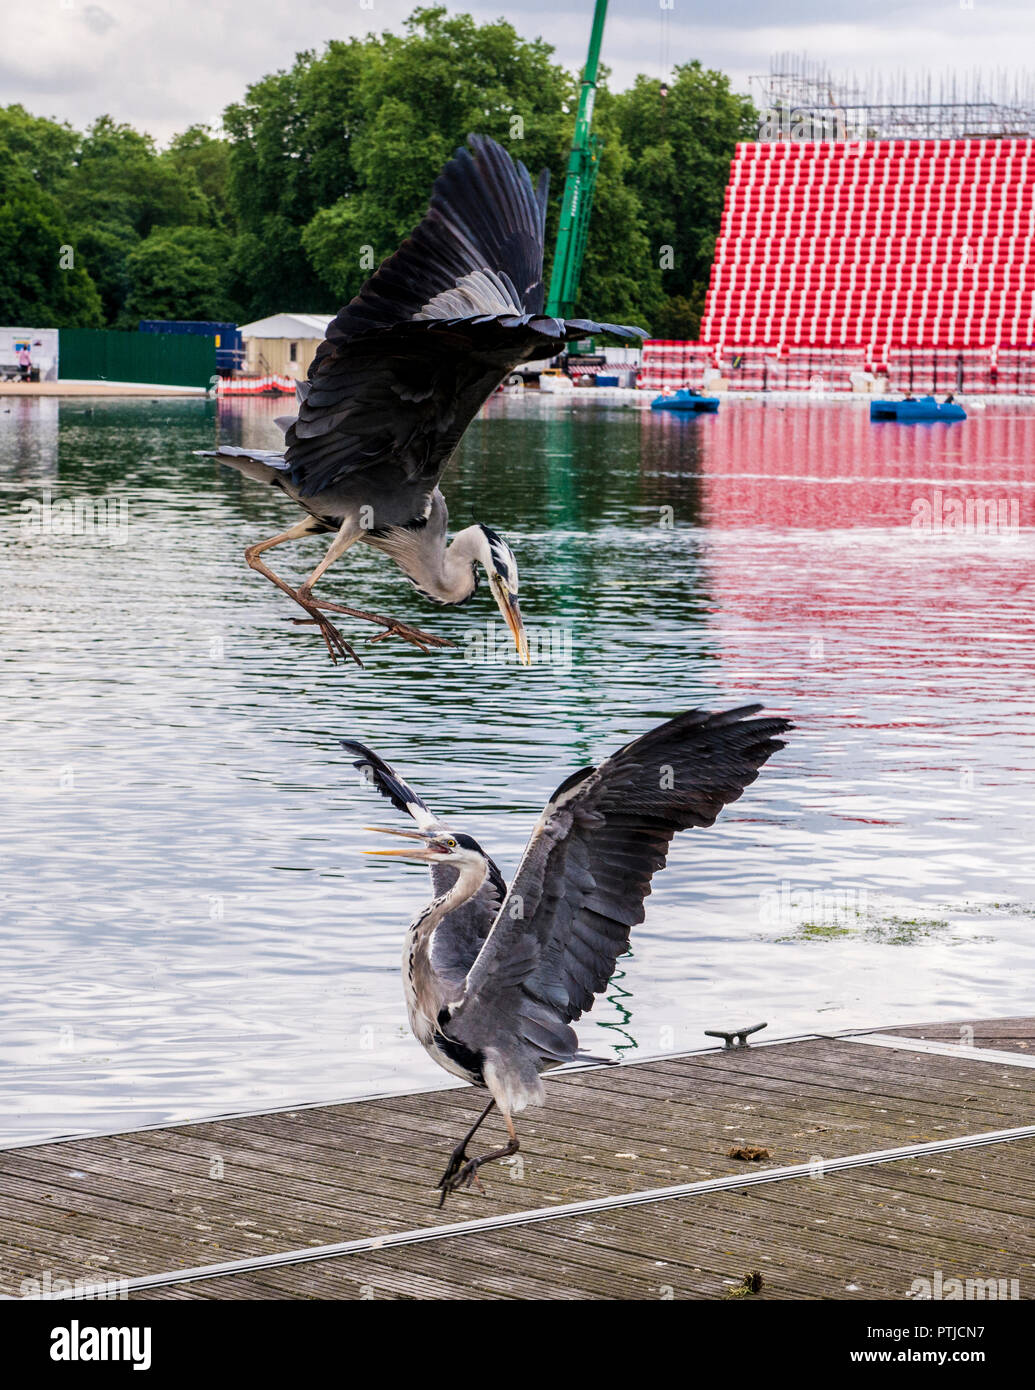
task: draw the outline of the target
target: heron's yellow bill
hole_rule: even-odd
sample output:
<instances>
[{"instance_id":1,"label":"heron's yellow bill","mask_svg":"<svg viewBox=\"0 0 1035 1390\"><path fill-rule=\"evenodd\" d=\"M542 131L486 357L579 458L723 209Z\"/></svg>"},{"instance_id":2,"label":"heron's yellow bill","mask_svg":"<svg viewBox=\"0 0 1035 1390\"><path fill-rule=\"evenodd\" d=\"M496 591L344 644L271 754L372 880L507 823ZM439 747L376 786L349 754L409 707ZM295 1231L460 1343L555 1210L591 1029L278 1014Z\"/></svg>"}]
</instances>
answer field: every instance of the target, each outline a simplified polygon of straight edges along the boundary
<instances>
[{"instance_id":1,"label":"heron's yellow bill","mask_svg":"<svg viewBox=\"0 0 1035 1390\"><path fill-rule=\"evenodd\" d=\"M531 664L530 652L518 601L516 595L512 595L506 586L497 575L490 573L489 578L490 587L497 604L514 640L520 661L527 666Z\"/></svg>"},{"instance_id":2,"label":"heron's yellow bill","mask_svg":"<svg viewBox=\"0 0 1035 1390\"><path fill-rule=\"evenodd\" d=\"M423 862L432 857L431 852L427 847L428 833L417 830L407 830L378 826L365 826L364 829L375 832L418 841L422 843L423 848L417 846L395 849L372 848L363 850L364 855L402 858Z\"/></svg>"}]
</instances>

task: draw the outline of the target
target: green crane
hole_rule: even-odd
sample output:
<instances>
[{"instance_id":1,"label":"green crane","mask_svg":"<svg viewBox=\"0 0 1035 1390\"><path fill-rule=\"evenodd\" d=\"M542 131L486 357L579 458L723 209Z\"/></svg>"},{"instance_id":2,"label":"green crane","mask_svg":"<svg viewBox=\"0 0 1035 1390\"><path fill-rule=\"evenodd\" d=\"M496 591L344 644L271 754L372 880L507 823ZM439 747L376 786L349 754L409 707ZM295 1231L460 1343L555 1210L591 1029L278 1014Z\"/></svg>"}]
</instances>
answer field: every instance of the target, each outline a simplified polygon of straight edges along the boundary
<instances>
[{"instance_id":1,"label":"green crane","mask_svg":"<svg viewBox=\"0 0 1035 1390\"><path fill-rule=\"evenodd\" d=\"M557 243L550 280L546 313L558 317L572 317L576 311L576 304L602 144L601 138L591 132L601 45L607 9L607 0L596 0L588 53L579 98L574 134L565 182Z\"/></svg>"}]
</instances>

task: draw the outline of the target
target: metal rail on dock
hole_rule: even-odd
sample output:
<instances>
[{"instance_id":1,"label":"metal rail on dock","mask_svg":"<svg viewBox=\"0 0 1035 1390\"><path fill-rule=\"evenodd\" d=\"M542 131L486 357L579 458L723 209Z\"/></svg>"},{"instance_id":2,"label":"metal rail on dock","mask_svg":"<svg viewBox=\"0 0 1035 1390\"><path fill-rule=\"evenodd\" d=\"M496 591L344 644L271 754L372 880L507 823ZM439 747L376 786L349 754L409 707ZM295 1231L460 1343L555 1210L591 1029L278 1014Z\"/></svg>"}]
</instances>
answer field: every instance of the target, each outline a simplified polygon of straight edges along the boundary
<instances>
[{"instance_id":1,"label":"metal rail on dock","mask_svg":"<svg viewBox=\"0 0 1035 1390\"><path fill-rule=\"evenodd\" d=\"M242 1273L313 1262L477 1234L671 1200L816 1176L817 1164L813 1161L672 1186L598 1198L562 1205L367 1237L333 1244L264 1255L133 1278L119 1286L128 1293L163 1286L220 1278ZM823 1175L914 1158L1035 1138L1035 1124L821 1160L818 1170ZM75 1289L51 1294L51 1300L76 1300Z\"/></svg>"}]
</instances>

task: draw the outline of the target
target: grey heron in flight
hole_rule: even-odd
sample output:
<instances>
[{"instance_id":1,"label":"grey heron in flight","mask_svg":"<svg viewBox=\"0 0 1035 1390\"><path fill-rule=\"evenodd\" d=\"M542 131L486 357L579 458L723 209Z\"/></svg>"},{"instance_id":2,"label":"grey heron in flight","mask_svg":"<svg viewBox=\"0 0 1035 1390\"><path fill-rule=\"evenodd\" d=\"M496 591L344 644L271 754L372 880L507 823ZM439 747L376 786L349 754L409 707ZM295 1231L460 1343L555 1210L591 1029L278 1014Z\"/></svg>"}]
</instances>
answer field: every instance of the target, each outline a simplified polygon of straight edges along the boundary
<instances>
[{"instance_id":1,"label":"grey heron in flight","mask_svg":"<svg viewBox=\"0 0 1035 1390\"><path fill-rule=\"evenodd\" d=\"M293 599L308 615L293 621L317 624L333 660L359 657L326 616L328 611L371 621L384 629L373 641L395 634L423 648L451 645L394 619L314 598L312 590L331 564L360 541L392 558L423 596L442 604L461 604L475 593L480 565L524 662L529 654L518 602L518 567L509 545L487 525L470 525L446 542L448 510L438 484L468 425L494 389L522 362L555 356L563 345L597 332L643 337L643 330L580 319L564 320L544 315L543 259L548 177L544 170L534 190L527 169L489 138L472 135L436 179L427 213L414 231L331 322L304 383L298 383L298 415L277 420L286 435L286 453L223 446L207 453L258 481L278 487L305 512L296 525L245 550L247 563ZM292 586L266 565L263 553L285 542L322 533L334 536L322 560L298 588Z\"/></svg>"},{"instance_id":2,"label":"grey heron in flight","mask_svg":"<svg viewBox=\"0 0 1035 1390\"><path fill-rule=\"evenodd\" d=\"M628 947L631 927L643 921L652 875L664 866L669 843L678 830L712 825L722 807L738 799L770 756L784 745L778 736L792 727L785 718L755 717L762 706L753 705L716 713L693 709L661 724L618 750L597 767L583 767L561 783L540 815L509 890L496 864L471 836L451 830L385 761L359 741L343 744L372 785L417 824L414 830L367 827L413 841L411 847L366 851L428 864L435 897L408 928L403 954L404 991L411 1030L431 1057L448 1071L488 1091L491 1098L475 1124L455 1148L439 1184L442 1204L450 1191L472 1182L483 1163L512 1155L520 1148L512 1116L543 1100L541 1073L581 1055L572 1026L610 981L618 958ZM494 1106L500 1110L508 1135L506 1145L469 1160L466 1147Z\"/></svg>"}]
</instances>

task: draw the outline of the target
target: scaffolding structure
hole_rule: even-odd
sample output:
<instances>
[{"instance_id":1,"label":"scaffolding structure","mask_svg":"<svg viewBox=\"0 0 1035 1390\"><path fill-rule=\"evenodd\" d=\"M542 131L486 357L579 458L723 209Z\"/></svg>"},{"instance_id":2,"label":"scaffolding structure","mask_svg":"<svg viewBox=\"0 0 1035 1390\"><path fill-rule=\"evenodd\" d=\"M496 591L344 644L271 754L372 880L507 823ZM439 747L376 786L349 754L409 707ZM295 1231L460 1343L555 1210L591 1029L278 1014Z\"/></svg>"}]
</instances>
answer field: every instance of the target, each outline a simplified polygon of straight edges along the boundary
<instances>
[{"instance_id":1,"label":"scaffolding structure","mask_svg":"<svg viewBox=\"0 0 1035 1390\"><path fill-rule=\"evenodd\" d=\"M784 53L771 56L769 74L751 77L752 94L761 116L758 139L879 140L979 138L1026 138L1035 136L1035 73L987 72L983 71L930 73L890 72L833 74L825 64L801 54Z\"/></svg>"}]
</instances>

